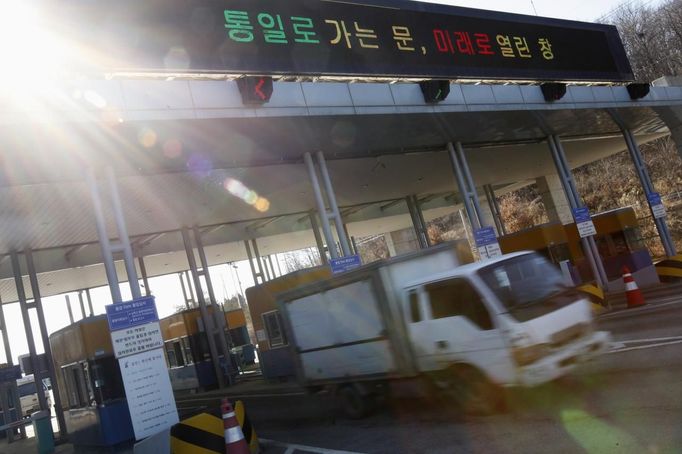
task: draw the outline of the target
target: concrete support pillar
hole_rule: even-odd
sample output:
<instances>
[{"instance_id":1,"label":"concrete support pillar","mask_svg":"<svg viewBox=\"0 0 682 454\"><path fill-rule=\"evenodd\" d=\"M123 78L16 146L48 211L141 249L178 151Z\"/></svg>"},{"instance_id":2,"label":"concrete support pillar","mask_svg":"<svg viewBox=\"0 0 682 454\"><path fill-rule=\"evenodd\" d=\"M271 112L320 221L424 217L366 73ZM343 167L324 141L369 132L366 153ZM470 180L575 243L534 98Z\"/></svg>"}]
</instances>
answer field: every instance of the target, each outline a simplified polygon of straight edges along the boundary
<instances>
[{"instance_id":1,"label":"concrete support pillar","mask_svg":"<svg viewBox=\"0 0 682 454\"><path fill-rule=\"evenodd\" d=\"M571 207L564 191L562 183L558 175L554 174L544 176L536 179L536 184L546 212L550 222L560 222L565 225L573 222Z\"/></svg>"}]
</instances>

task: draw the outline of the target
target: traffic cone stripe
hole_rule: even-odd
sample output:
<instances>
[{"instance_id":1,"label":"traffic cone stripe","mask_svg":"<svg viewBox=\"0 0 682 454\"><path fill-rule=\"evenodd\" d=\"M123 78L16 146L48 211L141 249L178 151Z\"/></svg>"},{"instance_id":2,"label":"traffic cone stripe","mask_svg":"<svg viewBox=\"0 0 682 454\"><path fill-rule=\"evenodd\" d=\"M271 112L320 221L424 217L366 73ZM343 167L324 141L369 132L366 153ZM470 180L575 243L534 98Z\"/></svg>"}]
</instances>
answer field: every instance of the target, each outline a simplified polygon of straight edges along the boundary
<instances>
[{"instance_id":1,"label":"traffic cone stripe","mask_svg":"<svg viewBox=\"0 0 682 454\"><path fill-rule=\"evenodd\" d=\"M223 417L221 418L226 419L237 416L236 415L235 412L229 412L231 413L226 413L221 416Z\"/></svg>"},{"instance_id":2,"label":"traffic cone stripe","mask_svg":"<svg viewBox=\"0 0 682 454\"><path fill-rule=\"evenodd\" d=\"M240 427L236 426L237 427L233 427L225 429L225 443L231 444L245 439Z\"/></svg>"},{"instance_id":3,"label":"traffic cone stripe","mask_svg":"<svg viewBox=\"0 0 682 454\"><path fill-rule=\"evenodd\" d=\"M629 291L638 290L638 288L635 282L627 282L625 286L626 291Z\"/></svg>"}]
</instances>

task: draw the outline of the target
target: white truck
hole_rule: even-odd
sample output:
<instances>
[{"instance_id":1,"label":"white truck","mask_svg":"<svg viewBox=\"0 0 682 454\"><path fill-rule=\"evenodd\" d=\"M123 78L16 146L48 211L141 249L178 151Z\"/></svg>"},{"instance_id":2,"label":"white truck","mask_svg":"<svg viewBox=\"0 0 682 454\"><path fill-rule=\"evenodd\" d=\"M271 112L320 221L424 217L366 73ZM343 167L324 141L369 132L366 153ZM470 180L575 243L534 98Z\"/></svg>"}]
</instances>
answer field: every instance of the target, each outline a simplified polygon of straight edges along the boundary
<instances>
[{"instance_id":1,"label":"white truck","mask_svg":"<svg viewBox=\"0 0 682 454\"><path fill-rule=\"evenodd\" d=\"M297 356L299 380L310 389L330 386L341 396L345 413L360 418L370 407L371 398L391 380L419 378L454 397L468 412L482 414L493 412L500 403L501 387L538 385L563 376L581 362L608 349L610 333L595 331L590 303L582 293L564 285L560 271L540 255L530 252L514 253L490 260L460 266L452 244L442 244L415 253L372 264L279 294L278 301Z\"/></svg>"}]
</instances>

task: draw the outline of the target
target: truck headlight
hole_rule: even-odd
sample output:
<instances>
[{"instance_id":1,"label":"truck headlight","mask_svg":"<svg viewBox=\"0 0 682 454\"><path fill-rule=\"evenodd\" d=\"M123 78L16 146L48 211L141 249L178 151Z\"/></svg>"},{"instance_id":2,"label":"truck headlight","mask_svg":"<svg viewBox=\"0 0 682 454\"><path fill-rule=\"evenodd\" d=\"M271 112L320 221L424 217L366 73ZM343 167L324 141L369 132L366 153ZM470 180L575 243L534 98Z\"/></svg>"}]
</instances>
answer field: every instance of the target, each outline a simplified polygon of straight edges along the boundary
<instances>
[{"instance_id":1,"label":"truck headlight","mask_svg":"<svg viewBox=\"0 0 682 454\"><path fill-rule=\"evenodd\" d=\"M537 344L523 347L516 347L512 348L512 355L517 365L524 366L533 363L549 354L550 350L548 344Z\"/></svg>"}]
</instances>

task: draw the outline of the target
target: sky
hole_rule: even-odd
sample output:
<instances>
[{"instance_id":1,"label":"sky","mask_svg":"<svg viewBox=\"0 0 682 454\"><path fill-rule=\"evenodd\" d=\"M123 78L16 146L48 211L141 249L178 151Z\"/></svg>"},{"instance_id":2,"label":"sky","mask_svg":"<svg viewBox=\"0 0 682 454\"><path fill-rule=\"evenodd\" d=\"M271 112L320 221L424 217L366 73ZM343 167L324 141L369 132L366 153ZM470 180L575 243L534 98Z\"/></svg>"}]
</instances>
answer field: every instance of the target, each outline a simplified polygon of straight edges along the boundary
<instances>
[{"instance_id":1,"label":"sky","mask_svg":"<svg viewBox=\"0 0 682 454\"><path fill-rule=\"evenodd\" d=\"M557 18L592 22L608 14L615 8L624 3L645 4L653 7L662 0L520 0L516 1L500 0L432 0L432 2L467 7L492 10ZM150 285L152 292L156 297L159 315L163 317L175 312L176 308L184 303L178 276L174 275L150 279ZM19 355L27 353L28 349L18 304L4 305L11 346L15 364ZM43 298L48 330L51 333L65 326L70 322L64 296ZM226 264L211 269L215 293L218 300L235 295L239 287L234 274ZM104 306L111 303L108 288L103 287L92 291L95 313L100 314L104 313ZM254 284L247 262L237 263L239 278L244 289ZM43 352L34 311L32 311L32 324L38 352ZM77 294L70 294L75 320L82 318ZM120 285L125 299L131 297L128 285ZM0 343L0 362L4 357L4 349Z\"/></svg>"},{"instance_id":2,"label":"sky","mask_svg":"<svg viewBox=\"0 0 682 454\"><path fill-rule=\"evenodd\" d=\"M431 0L430 3L439 3L465 7L501 11L522 14L535 15L554 18L592 22L608 14L615 8L624 3L655 5L661 0L516 0L512 1L508 0Z\"/></svg>"}]
</instances>

